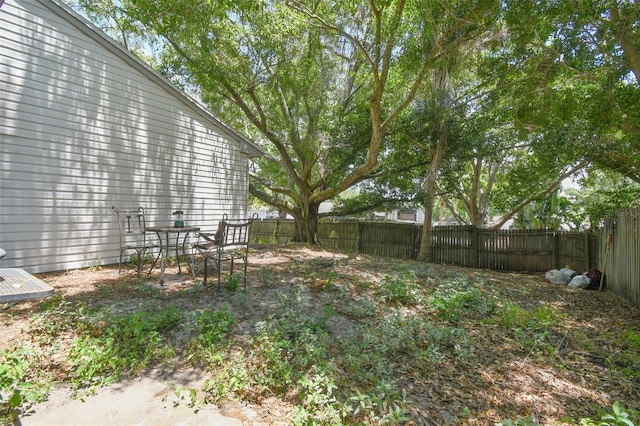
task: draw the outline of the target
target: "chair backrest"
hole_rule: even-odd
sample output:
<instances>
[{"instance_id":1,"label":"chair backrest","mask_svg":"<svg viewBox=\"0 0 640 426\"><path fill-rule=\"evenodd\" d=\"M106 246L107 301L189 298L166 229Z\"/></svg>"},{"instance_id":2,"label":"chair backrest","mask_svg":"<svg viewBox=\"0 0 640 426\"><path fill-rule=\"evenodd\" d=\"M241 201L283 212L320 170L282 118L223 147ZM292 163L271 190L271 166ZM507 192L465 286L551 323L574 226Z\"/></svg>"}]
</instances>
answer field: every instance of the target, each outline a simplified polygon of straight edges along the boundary
<instances>
[{"instance_id":1,"label":"chair backrest","mask_svg":"<svg viewBox=\"0 0 640 426\"><path fill-rule=\"evenodd\" d=\"M239 249L243 248L248 250L250 229L253 221L253 219L246 219L234 220L225 218L221 221L222 235L218 245L221 250L226 250Z\"/></svg>"},{"instance_id":2,"label":"chair backrest","mask_svg":"<svg viewBox=\"0 0 640 426\"><path fill-rule=\"evenodd\" d=\"M126 247L130 248L144 246L146 245L146 226L144 209L141 207L135 210L120 210L117 206L113 206L112 209L116 214L119 228L120 244L121 248Z\"/></svg>"},{"instance_id":3,"label":"chair backrest","mask_svg":"<svg viewBox=\"0 0 640 426\"><path fill-rule=\"evenodd\" d=\"M113 206L112 210L116 213L119 227L120 234L124 236L135 235L144 235L146 226L144 210L141 206L136 210L119 210L117 206Z\"/></svg>"}]
</instances>

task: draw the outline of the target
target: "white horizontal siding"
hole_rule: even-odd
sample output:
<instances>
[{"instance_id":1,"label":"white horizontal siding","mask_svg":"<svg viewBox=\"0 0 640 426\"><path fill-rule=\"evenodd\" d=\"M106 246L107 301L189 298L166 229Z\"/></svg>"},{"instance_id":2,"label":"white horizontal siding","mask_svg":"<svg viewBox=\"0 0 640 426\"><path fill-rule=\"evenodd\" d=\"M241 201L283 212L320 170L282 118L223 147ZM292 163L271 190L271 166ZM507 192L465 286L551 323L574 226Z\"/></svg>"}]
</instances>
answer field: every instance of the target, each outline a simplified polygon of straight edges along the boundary
<instances>
[{"instance_id":1,"label":"white horizontal siding","mask_svg":"<svg viewBox=\"0 0 640 426\"><path fill-rule=\"evenodd\" d=\"M118 232L111 206L116 204L123 208L145 207L149 224L169 224L174 209L184 209L187 222L212 230L223 212L240 217L247 213L248 157L239 151L242 140L166 88L166 83L149 77L149 71L137 66L115 49L108 49L94 39L95 35L75 27L76 17L55 14L56 5L45 0L6 0L0 10L0 105L0 244L8 253L0 263L0 267L22 267L33 273L117 262Z\"/></svg>"}]
</instances>

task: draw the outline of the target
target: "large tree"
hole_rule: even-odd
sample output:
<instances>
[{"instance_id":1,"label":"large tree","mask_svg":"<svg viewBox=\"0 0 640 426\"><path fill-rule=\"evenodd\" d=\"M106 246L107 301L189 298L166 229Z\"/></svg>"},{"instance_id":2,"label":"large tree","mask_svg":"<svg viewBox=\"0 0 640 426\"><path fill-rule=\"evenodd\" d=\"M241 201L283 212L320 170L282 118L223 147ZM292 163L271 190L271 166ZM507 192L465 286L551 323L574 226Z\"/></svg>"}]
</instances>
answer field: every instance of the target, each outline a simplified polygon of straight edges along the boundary
<instances>
[{"instance_id":1,"label":"large tree","mask_svg":"<svg viewBox=\"0 0 640 426\"><path fill-rule=\"evenodd\" d=\"M493 25L501 2L495 0L442 2L433 0L408 1L404 0L334 1L262 1L125 0L115 3L133 20L163 38L167 48L162 59L162 70L187 88L198 92L213 112L260 143L266 154L255 166L250 191L255 197L293 216L297 225L297 240L317 242L317 223L320 204L373 177L380 159L393 149L386 140L390 127L410 104L433 69L456 53L460 45L481 36Z\"/></svg>"},{"instance_id":2,"label":"large tree","mask_svg":"<svg viewBox=\"0 0 640 426\"><path fill-rule=\"evenodd\" d=\"M435 176L439 176L439 191L448 193L447 202L462 219L479 225L492 212L500 211L503 223L521 208L555 190L563 177L591 162L640 182L640 94L638 87L640 66L639 5L629 0L534 2L526 0L468 2L402 1L279 1L273 2L109 0L98 2L76 0L136 52L148 52L139 36L160 34L167 50L159 61L161 70L187 89L199 94L214 112L261 143L267 155L256 164L250 189L253 195L296 218L299 240L317 241L318 207L322 201L335 200L355 185L361 197L341 205L341 214L365 210L389 200L422 200L426 206L433 206ZM471 110L487 127L469 129L470 118L466 116L462 135L457 133L455 108L432 109L417 127L431 126L430 138L408 145L398 143L396 122L403 114L447 99L434 84L447 75L478 89L478 93L453 93L454 105L477 99ZM463 63L471 51L478 54L455 75L449 65ZM495 143L506 121L512 134ZM520 145L519 151L507 155L504 146ZM493 45L484 43L490 30L495 37ZM442 125L441 139L436 138L435 125Z\"/></svg>"},{"instance_id":3,"label":"large tree","mask_svg":"<svg viewBox=\"0 0 640 426\"><path fill-rule=\"evenodd\" d=\"M529 55L514 60L509 28L496 25L491 32L485 32L484 37L461 42L456 55L438 63L431 72L428 82L408 115L407 126L401 129L400 138L406 134L410 146L419 146L424 159L422 179L411 179L421 184L425 214L419 259L429 259L432 212L438 192L454 213L461 213L452 206L461 206L467 219L476 226L484 226L488 219L492 188L500 172L501 182L508 182L503 177L511 158L516 158L509 151L515 149L524 150L526 145L523 139L531 139L526 132L518 134L510 123L513 118L512 104L519 95L517 88L535 89L547 83L529 77L525 72L537 58ZM531 177L549 172L545 179L535 182L531 179L524 180L523 191L509 195L520 195L520 203L512 203L511 216L529 202L553 190L562 179L554 161L537 168ZM537 149L538 155L532 156L526 164L534 164L544 150ZM529 144L529 152L534 151ZM503 130L512 127L510 132ZM547 179L554 176L555 180Z\"/></svg>"}]
</instances>

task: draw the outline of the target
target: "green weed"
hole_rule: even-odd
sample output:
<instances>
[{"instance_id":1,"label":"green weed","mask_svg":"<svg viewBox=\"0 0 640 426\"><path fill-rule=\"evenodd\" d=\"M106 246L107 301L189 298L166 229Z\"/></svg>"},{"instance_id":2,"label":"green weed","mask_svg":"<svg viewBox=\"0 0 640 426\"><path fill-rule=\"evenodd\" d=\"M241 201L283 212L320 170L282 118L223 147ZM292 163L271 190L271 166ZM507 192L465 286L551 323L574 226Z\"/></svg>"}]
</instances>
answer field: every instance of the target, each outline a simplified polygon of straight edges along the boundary
<instances>
[{"instance_id":1,"label":"green weed","mask_svg":"<svg viewBox=\"0 0 640 426\"><path fill-rule=\"evenodd\" d=\"M342 424L348 412L346 406L339 401L333 393L337 388L332 378L319 368L314 367L310 373L303 376L298 380L298 384L300 391L300 403L296 405L292 423L295 425L331 425Z\"/></svg>"},{"instance_id":2,"label":"green weed","mask_svg":"<svg viewBox=\"0 0 640 426\"><path fill-rule=\"evenodd\" d=\"M392 276L388 274L384 276L377 292L379 297L387 304L405 306L415 305L421 302L421 286L417 281L414 273L410 271L405 271Z\"/></svg>"},{"instance_id":3,"label":"green weed","mask_svg":"<svg viewBox=\"0 0 640 426\"><path fill-rule=\"evenodd\" d=\"M235 315L229 312L226 309L214 311L208 310L196 311L195 318L195 335L192 342L192 350L206 349L219 344L225 340L233 325L236 321Z\"/></svg>"},{"instance_id":4,"label":"green weed","mask_svg":"<svg viewBox=\"0 0 640 426\"><path fill-rule=\"evenodd\" d=\"M601 417L601 421L598 426L635 426L635 424L631 417L633 415L622 406L616 401L613 405L610 413L605 414ZM637 412L636 415L637 418Z\"/></svg>"},{"instance_id":5,"label":"green weed","mask_svg":"<svg viewBox=\"0 0 640 426\"><path fill-rule=\"evenodd\" d=\"M106 385L118 381L124 373L134 374L172 356L174 352L164 335L179 324L179 314L178 309L172 306L167 308L159 308L153 311L139 311L128 314L118 314L85 323L89 333L76 339L70 351L69 357L74 366L71 381L77 388L83 388Z\"/></svg>"},{"instance_id":6,"label":"green weed","mask_svg":"<svg viewBox=\"0 0 640 426\"><path fill-rule=\"evenodd\" d=\"M622 351L616 356L616 360L615 364L622 366L622 370L624 374L638 382L640 379L640 334L630 329L627 329L622 333L621 338L622 340L621 345Z\"/></svg>"},{"instance_id":7,"label":"green weed","mask_svg":"<svg viewBox=\"0 0 640 426\"><path fill-rule=\"evenodd\" d=\"M386 425L394 425L401 424L407 421L406 410L407 405L404 394L399 391L394 381L383 381L374 386L369 393L363 394L356 390L356 394L350 397L350 401L355 404L352 410L352 415L358 423L366 421L367 424Z\"/></svg>"},{"instance_id":8,"label":"green weed","mask_svg":"<svg viewBox=\"0 0 640 426\"><path fill-rule=\"evenodd\" d=\"M378 302L372 297L366 296L359 299L345 301L344 307L339 307L339 311L344 315L355 320L361 320L374 317L377 315L379 307Z\"/></svg>"},{"instance_id":9,"label":"green weed","mask_svg":"<svg viewBox=\"0 0 640 426\"><path fill-rule=\"evenodd\" d=\"M136 287L136 289L140 294L156 299L160 298L161 294L161 290L147 283L139 283Z\"/></svg>"},{"instance_id":10,"label":"green weed","mask_svg":"<svg viewBox=\"0 0 640 426\"><path fill-rule=\"evenodd\" d=\"M472 285L464 278L456 278L448 281L440 285L428 299L428 305L435 314L437 318L446 321L455 323L466 313L470 311L479 311L483 310L484 306L480 289Z\"/></svg>"},{"instance_id":11,"label":"green weed","mask_svg":"<svg viewBox=\"0 0 640 426\"><path fill-rule=\"evenodd\" d=\"M492 317L486 320L486 323L500 326L509 332L519 343L522 348L528 351L538 348L545 351L553 351L554 349L550 344L553 338L553 334L552 327L556 326L560 323L561 315L548 306L541 306L535 309L524 309L510 302L506 302L501 306L496 308Z\"/></svg>"},{"instance_id":12,"label":"green weed","mask_svg":"<svg viewBox=\"0 0 640 426\"><path fill-rule=\"evenodd\" d=\"M554 327L561 324L562 315L550 307L536 304L530 310L502 299L487 299L481 285L459 275L443 273L435 278L423 271L419 278L409 270L397 268L383 277L380 282L342 278L323 264L301 262L296 266L282 266L298 274L290 282L307 283L310 278L336 283L324 289L336 289L334 293L310 291L306 286L286 284L280 276L281 269L264 268L259 272L265 288L279 286L280 298L276 304L266 299L269 316L247 327L251 332L235 337L236 311L246 321L245 312L255 306L250 297L260 297L257 293L238 291L240 276L225 276L225 289L232 293L223 295L230 305L218 310L211 307L183 312L165 304L167 300L188 299L206 300L210 294L199 281L190 289L172 293L165 301L159 289L125 277L113 284L97 286L99 296L110 296L117 301L99 310L65 300L57 294L43 301L32 317L30 333L41 348L0 353L1 416L14 416L47 393L51 378L65 372L76 389L105 385L175 359L213 371L201 389L184 389L192 405L203 402L220 403L233 398L259 403L265 396L274 397L294 407L289 423L305 425L351 424L396 425L407 421L408 405L401 387L413 376L430 374L442 366L453 367L476 362L476 329L466 330L461 327L476 326L479 318L499 329L507 339L515 339L529 353L538 348L553 348ZM608 359L612 366L627 368L630 376L638 362L640 334L628 329L622 335ZM628 425L638 417L618 404L594 420L582 419L580 425ZM149 301L130 308L129 312L114 312L130 305L113 296L120 291ZM503 425L534 425L534 419L517 417L497 423ZM76 335L69 357L56 342ZM68 365L50 367L47 362L62 354ZM350 321L332 321L327 328L327 320L338 313ZM589 337L576 331L575 335L589 344ZM199 392L204 392L203 401L199 401Z\"/></svg>"},{"instance_id":13,"label":"green weed","mask_svg":"<svg viewBox=\"0 0 640 426\"><path fill-rule=\"evenodd\" d=\"M141 265L142 265L153 262L155 260L155 256L153 254L146 252L148 253L143 253L140 258L140 261ZM137 267L138 258L136 254L132 253L132 254L128 256L128 258L126 262L127 263L131 266Z\"/></svg>"},{"instance_id":14,"label":"green weed","mask_svg":"<svg viewBox=\"0 0 640 426\"><path fill-rule=\"evenodd\" d=\"M278 287L281 283L280 283L278 275L275 269L263 267L264 268L259 269L257 273L257 281L263 283L261 284L267 288L274 288Z\"/></svg>"},{"instance_id":15,"label":"green weed","mask_svg":"<svg viewBox=\"0 0 640 426\"><path fill-rule=\"evenodd\" d=\"M0 352L0 423L5 424L14 424L18 416L27 404L41 402L48 396L50 388L50 381L46 378L38 377L41 373L37 371L37 367L32 366L31 361L39 358L32 349L27 347L15 352L6 351Z\"/></svg>"},{"instance_id":16,"label":"green weed","mask_svg":"<svg viewBox=\"0 0 640 426\"><path fill-rule=\"evenodd\" d=\"M65 333L72 332L86 314L88 309L83 303L75 304L66 300L61 297L55 295L40 304L40 311L33 314L31 318L33 327L31 331L31 336L38 336L40 345L43 346L54 344L59 336Z\"/></svg>"},{"instance_id":17,"label":"green weed","mask_svg":"<svg viewBox=\"0 0 640 426\"><path fill-rule=\"evenodd\" d=\"M497 307L492 318L487 322L501 326L507 329L516 329L543 330L559 324L560 315L554 311L550 306L541 306L535 309L524 309L510 302L505 302L501 307Z\"/></svg>"},{"instance_id":18,"label":"green weed","mask_svg":"<svg viewBox=\"0 0 640 426\"><path fill-rule=\"evenodd\" d=\"M610 410L603 413L598 421L590 418L581 418L579 424L582 426L635 426L640 418L640 414L634 410L629 410L624 407L617 401L615 401Z\"/></svg>"},{"instance_id":19,"label":"green weed","mask_svg":"<svg viewBox=\"0 0 640 426\"><path fill-rule=\"evenodd\" d=\"M236 360L226 359L219 355L210 359L213 368L215 366L216 374L207 379L202 387L206 395L205 402L214 403L218 403L227 399L234 393L242 394L244 390L249 389L254 383L252 376L242 355Z\"/></svg>"},{"instance_id":20,"label":"green weed","mask_svg":"<svg viewBox=\"0 0 640 426\"><path fill-rule=\"evenodd\" d=\"M222 283L222 288L230 292L235 292L239 290L240 288L240 283L238 275L232 274L227 274L224 278L224 279Z\"/></svg>"},{"instance_id":21,"label":"green weed","mask_svg":"<svg viewBox=\"0 0 640 426\"><path fill-rule=\"evenodd\" d=\"M247 358L248 369L252 374L250 381L256 385L260 393L265 392L279 394L285 393L301 379L314 366L321 367L327 365L330 358L329 353L329 339L325 323L326 317L322 315L318 316L312 315L300 301L300 290L295 288L293 292L281 295L281 299L272 316L256 325L256 334L252 340L251 349Z\"/></svg>"},{"instance_id":22,"label":"green weed","mask_svg":"<svg viewBox=\"0 0 640 426\"><path fill-rule=\"evenodd\" d=\"M39 305L40 310L44 312L48 311L52 311L58 308L64 304L69 304L63 298L61 294L55 293L50 297L46 299L42 302Z\"/></svg>"}]
</instances>

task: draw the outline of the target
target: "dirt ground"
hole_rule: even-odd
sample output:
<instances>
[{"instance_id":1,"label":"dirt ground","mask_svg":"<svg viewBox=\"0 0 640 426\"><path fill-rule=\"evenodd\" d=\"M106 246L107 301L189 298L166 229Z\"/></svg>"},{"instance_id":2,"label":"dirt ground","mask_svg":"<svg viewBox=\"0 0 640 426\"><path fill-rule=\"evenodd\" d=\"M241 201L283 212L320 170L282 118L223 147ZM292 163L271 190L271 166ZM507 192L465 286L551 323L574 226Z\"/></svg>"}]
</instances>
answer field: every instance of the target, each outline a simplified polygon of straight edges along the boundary
<instances>
[{"instance_id":1,"label":"dirt ground","mask_svg":"<svg viewBox=\"0 0 640 426\"><path fill-rule=\"evenodd\" d=\"M624 349L613 345L620 333L631 331L640 334L640 313L636 307L609 292L574 290L545 282L544 277L384 259L301 245L264 246L253 247L250 259L247 297L240 306L233 294L212 288L191 298L188 290L195 284L189 275L178 276L173 267L164 286L158 286L156 272L145 283L159 290L160 298L187 310L205 306L231 308L237 315L234 333L244 335L253 333L257 323L267 317L281 294L293 285L302 285L308 290L305 297L320 310L327 304L322 273L331 270L334 285L352 286L354 276L374 280L394 265L405 263L419 270L427 286L431 277L459 274L484 282L486 291L502 298L508 298L523 307L550 306L563 312L564 322L555 329L555 351L546 358L544 354L523 353L496 327L479 321L463 326L474 339L476 362L465 365L448 363L424 374L398 378L408 402L409 424L422 425L457 424L493 424L500 419L528 417L542 424L558 424L569 415L575 418L597 415L597 405L610 406L615 400L630 408L640 407L640 384L621 372L639 366L617 365L615 355ZM230 401L220 406L206 404L192 408L181 390L199 386L210 373L186 368L178 371L156 371L98 390L95 395L75 399L65 385L55 385L47 401L31 407L19 420L22 425L126 424L131 425L280 425L289 424L291 405L275 397L255 402ZM108 306L114 309L126 309L141 303L140 294L130 294L121 284L116 265L97 270L83 269L37 275L55 288L55 295L71 302L81 301L90 306ZM3 307L0 311L1 350L36 342L31 319L42 300L34 300ZM338 314L331 323L336 336L342 336L354 324ZM135 276L134 268L129 266L124 276ZM592 347L580 346L586 340L594 343ZM461 412L469 413L461 421Z\"/></svg>"}]
</instances>

